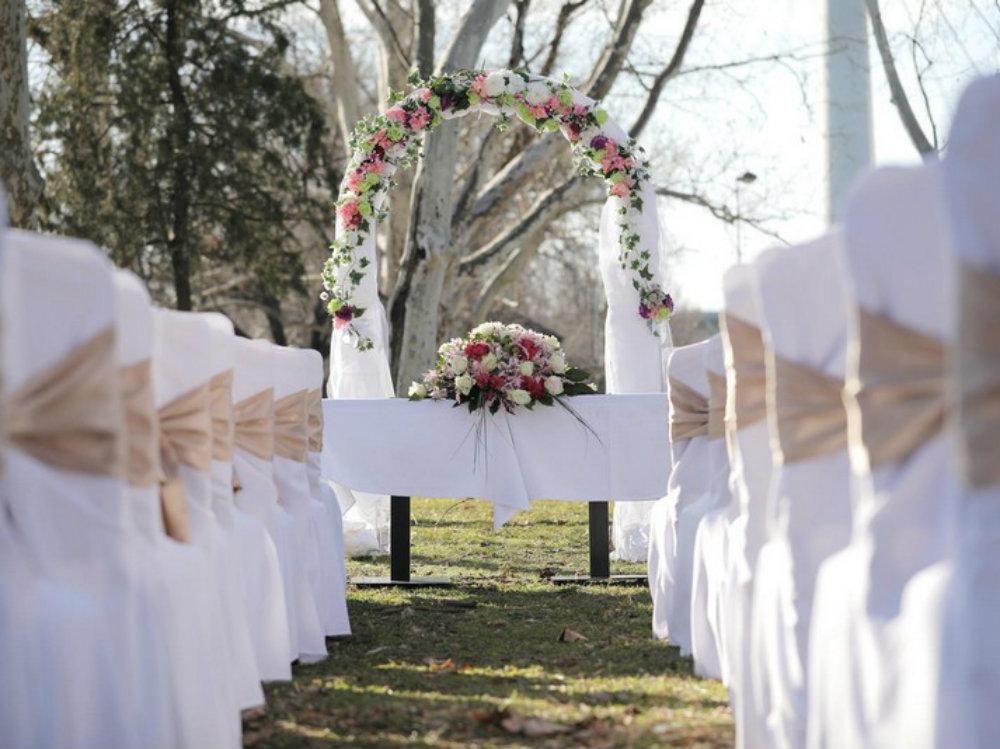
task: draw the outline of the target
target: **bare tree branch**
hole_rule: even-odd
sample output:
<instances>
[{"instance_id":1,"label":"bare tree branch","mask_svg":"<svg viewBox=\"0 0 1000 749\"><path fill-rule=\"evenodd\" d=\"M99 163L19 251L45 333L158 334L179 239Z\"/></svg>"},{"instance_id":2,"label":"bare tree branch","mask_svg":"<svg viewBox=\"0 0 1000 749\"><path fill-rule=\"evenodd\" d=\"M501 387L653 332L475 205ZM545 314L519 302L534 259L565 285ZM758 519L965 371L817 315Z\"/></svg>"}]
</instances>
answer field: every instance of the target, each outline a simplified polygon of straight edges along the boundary
<instances>
[{"instance_id":1,"label":"bare tree branch","mask_svg":"<svg viewBox=\"0 0 1000 749\"><path fill-rule=\"evenodd\" d=\"M865 0L872 29L894 104L904 127L914 146L924 159L936 159L937 151L925 134L911 106L907 95L898 74L877 0Z\"/></svg>"},{"instance_id":2,"label":"bare tree branch","mask_svg":"<svg viewBox=\"0 0 1000 749\"><path fill-rule=\"evenodd\" d=\"M548 52L540 71L541 76L550 76L555 65L565 31L572 17L579 8L586 4L587 0L578 0L574 2L565 2L561 7L557 18L554 35L548 47Z\"/></svg>"},{"instance_id":3,"label":"bare tree branch","mask_svg":"<svg viewBox=\"0 0 1000 749\"><path fill-rule=\"evenodd\" d=\"M524 29L530 0L514 0L515 15L510 54L507 66L510 70L517 67L524 61Z\"/></svg>"},{"instance_id":4,"label":"bare tree branch","mask_svg":"<svg viewBox=\"0 0 1000 749\"><path fill-rule=\"evenodd\" d=\"M353 128L360 116L360 108L356 84L357 71L350 53L349 42L342 23L337 0L319 0L319 14L325 30L333 69L331 79L335 100L336 120L346 154L350 156L350 139ZM327 109L330 103L329 96L324 96L323 108Z\"/></svg>"},{"instance_id":5,"label":"bare tree branch","mask_svg":"<svg viewBox=\"0 0 1000 749\"><path fill-rule=\"evenodd\" d=\"M689 9L686 22L671 59L654 80L642 110L629 131L630 136L637 137L647 125L657 106L664 85L680 71L684 58L693 38L705 0L693 0Z\"/></svg>"},{"instance_id":6,"label":"bare tree branch","mask_svg":"<svg viewBox=\"0 0 1000 749\"><path fill-rule=\"evenodd\" d=\"M707 198L700 194L682 191L666 187L656 187L656 194L699 206L707 210L716 218L726 223L732 224L741 223L750 227L785 244L789 244L780 234L767 227L758 219L749 217L742 213L734 211L727 206L714 203Z\"/></svg>"}]
</instances>

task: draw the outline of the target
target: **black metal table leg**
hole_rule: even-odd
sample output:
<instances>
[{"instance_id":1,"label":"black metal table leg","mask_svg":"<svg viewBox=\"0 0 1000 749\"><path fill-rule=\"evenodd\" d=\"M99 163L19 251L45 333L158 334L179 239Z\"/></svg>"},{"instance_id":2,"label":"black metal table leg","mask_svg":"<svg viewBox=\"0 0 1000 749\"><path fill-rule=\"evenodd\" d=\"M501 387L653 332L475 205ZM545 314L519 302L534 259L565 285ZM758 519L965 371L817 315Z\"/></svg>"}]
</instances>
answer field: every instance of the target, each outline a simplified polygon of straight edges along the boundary
<instances>
[{"instance_id":1,"label":"black metal table leg","mask_svg":"<svg viewBox=\"0 0 1000 749\"><path fill-rule=\"evenodd\" d=\"M557 576L550 579L556 584L607 583L641 585L646 585L647 575L610 575L610 537L609 504L606 500L599 502L590 502L588 507L589 551L590 556L589 567L589 576Z\"/></svg>"},{"instance_id":2,"label":"black metal table leg","mask_svg":"<svg viewBox=\"0 0 1000 749\"><path fill-rule=\"evenodd\" d=\"M437 576L427 577L411 577L411 540L410 536L411 500L410 496L392 496L390 510L390 578L364 576L352 578L351 581L354 585L383 587L394 586L419 587L445 587L453 585L449 578Z\"/></svg>"}]
</instances>

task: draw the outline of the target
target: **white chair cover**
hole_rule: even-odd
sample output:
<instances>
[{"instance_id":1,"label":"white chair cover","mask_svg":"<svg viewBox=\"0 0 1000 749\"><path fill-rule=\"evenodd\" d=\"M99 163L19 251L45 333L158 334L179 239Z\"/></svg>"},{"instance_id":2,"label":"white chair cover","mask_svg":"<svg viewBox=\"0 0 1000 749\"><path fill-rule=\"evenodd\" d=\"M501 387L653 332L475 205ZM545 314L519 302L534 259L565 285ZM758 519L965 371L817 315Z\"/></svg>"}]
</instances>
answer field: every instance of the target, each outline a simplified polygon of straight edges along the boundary
<instances>
[{"instance_id":1,"label":"white chair cover","mask_svg":"<svg viewBox=\"0 0 1000 749\"><path fill-rule=\"evenodd\" d=\"M729 675L729 694L736 730L736 744L739 749L751 749L766 746L765 717L754 710L755 703L752 697L749 638L753 593L753 575L759 551L766 538L766 503L772 468L772 456L766 419L737 429L729 439L730 459L730 489L737 511L729 529L726 590L732 613L728 617L727 656ZM724 305L726 313L761 330L762 320L757 292L756 270L753 265L740 265L729 268L724 277ZM727 338L724 332L723 339L727 370L728 399L731 403L742 383L732 370L734 350L741 343Z\"/></svg>"},{"instance_id":2,"label":"white chair cover","mask_svg":"<svg viewBox=\"0 0 1000 749\"><path fill-rule=\"evenodd\" d=\"M953 562L944 579L954 605L948 635L942 637L941 659L952 679L940 687L939 694L951 697L949 702L939 705L934 747L950 746L983 749L996 745L1000 730L1000 632L995 624L1000 618L1000 564L996 550L1000 547L1000 486L995 483L978 489L964 487L958 511L957 533L952 555ZM975 81L961 97L944 165L949 206L953 219L955 247L960 264L995 275L1000 273L1000 222L996 209L996 176L1000 167L1000 142L995 125L1000 114L1000 75ZM975 381L966 374L970 363L961 352L956 363L960 380ZM948 733L955 735L962 726L967 735L948 744ZM969 426L960 420L957 428L964 430ZM995 382L998 374L995 370L990 374ZM959 297L967 291L958 287Z\"/></svg>"},{"instance_id":3,"label":"white chair cover","mask_svg":"<svg viewBox=\"0 0 1000 749\"><path fill-rule=\"evenodd\" d=\"M318 499L314 492L314 484L309 465L309 453L307 449L304 462L297 464L294 506L307 510L311 520L311 531L316 551L316 574L313 584L313 596L317 606L323 632L329 636L345 635L350 633L346 609L346 578L344 574L341 539L338 532L341 523L331 520L327 504ZM297 356L297 365L287 370L290 378L294 376L296 391L312 391L322 383L323 368L321 355L316 350L293 348L288 350ZM308 434L309 414L307 410L304 414L304 430ZM305 483L299 481L304 475Z\"/></svg>"},{"instance_id":4,"label":"white chair cover","mask_svg":"<svg viewBox=\"0 0 1000 749\"><path fill-rule=\"evenodd\" d=\"M259 538L259 555L253 568L258 574L254 576L257 611L252 632L264 679L288 679L291 675L289 664L299 656L296 595L305 585L297 551L291 538L290 519L279 507L271 459L257 456L236 445L233 452L234 474L241 488L235 494L235 503L240 511L254 517L267 532ZM236 365L234 375L234 403L239 404L265 391L273 391L273 359L269 342L236 338ZM279 576L275 577L275 560L277 560ZM270 427L273 428L273 416L269 411Z\"/></svg>"},{"instance_id":5,"label":"white chair cover","mask_svg":"<svg viewBox=\"0 0 1000 749\"><path fill-rule=\"evenodd\" d=\"M217 595L212 587L208 559L201 549L174 541L165 534L158 485L147 486L128 485L126 489L135 526L139 559L156 577L161 606L158 612L166 632L166 648L173 673L173 722L176 735L170 746L198 748L208 735L231 746L239 738L237 717L230 700L231 690L218 669L217 656L213 651L218 631L217 626L205 613L213 610ZM151 361L154 354L154 314L148 293L140 279L127 271L117 270L114 277L118 327L119 366L123 368Z\"/></svg>"},{"instance_id":6,"label":"white chair cover","mask_svg":"<svg viewBox=\"0 0 1000 749\"><path fill-rule=\"evenodd\" d=\"M234 610L240 611L254 655L258 676L261 681L287 680L291 678L288 651L287 616L282 605L284 595L277 553L266 527L258 516L239 507L235 501L234 486L234 462L213 456L212 469L213 508L224 534L228 578L233 590L238 594L232 602ZM234 384L238 344L231 319L216 313L203 313L211 329L214 342L212 376L231 372ZM234 404L235 386L231 383L229 399Z\"/></svg>"},{"instance_id":7,"label":"white chair cover","mask_svg":"<svg viewBox=\"0 0 1000 749\"><path fill-rule=\"evenodd\" d=\"M816 597L817 614L814 629L810 746L822 747L892 747L902 745L900 732L909 730L898 721L915 721L916 733L922 733L932 704L902 704L901 666L905 661L925 662L937 652L920 652L916 642L928 642L924 633L916 641L904 642L899 616L905 587L915 574L943 556L958 492L954 476L948 469L953 440L943 431L902 461L889 462L868 470L867 446L851 430L855 508L851 545L824 565ZM845 252L852 299L851 347L857 347L857 308L884 315L898 323L944 342L951 336L946 291L950 274L949 249L939 165L907 169L883 169L860 181L847 205L845 225ZM933 683L908 685L914 689L933 689ZM856 357L851 358L848 375L857 371ZM924 613L937 620L933 607Z\"/></svg>"},{"instance_id":8,"label":"white chair cover","mask_svg":"<svg viewBox=\"0 0 1000 749\"><path fill-rule=\"evenodd\" d=\"M696 526L686 528L688 537L682 537L678 522L680 514L699 499L709 487L709 444L706 436L697 436L690 439L671 443L671 472L666 496L655 503L651 519L651 533L648 561L648 578L653 600L653 632L656 637L668 639L686 653L690 653L690 615L691 567ZM678 380L708 398L708 385L704 370L705 350L710 344L705 341L693 345L674 348L668 358L667 377Z\"/></svg>"},{"instance_id":9,"label":"white chair cover","mask_svg":"<svg viewBox=\"0 0 1000 749\"><path fill-rule=\"evenodd\" d=\"M182 464L179 469L184 487L191 543L204 552L210 562L207 572L215 598L209 614L220 626L221 647L219 652L220 666L231 679L232 691L238 709L260 706L263 700L255 658L241 603L241 583L231 577L228 539L215 514L211 469L203 471ZM154 360L155 401L158 409L191 391L208 383L215 372L217 341L208 322L201 314L158 309L154 313L156 346Z\"/></svg>"},{"instance_id":10,"label":"white chair cover","mask_svg":"<svg viewBox=\"0 0 1000 749\"><path fill-rule=\"evenodd\" d=\"M729 526L735 515L729 483L730 466L725 438L710 438L709 454L711 483L707 495L708 509L698 522L695 539L692 584L691 623L692 651L696 673L706 677L720 679L728 683L726 631L724 625L732 614L724 591L727 563ZM712 336L705 354L706 369L720 377L726 377L721 336Z\"/></svg>"},{"instance_id":11,"label":"white chair cover","mask_svg":"<svg viewBox=\"0 0 1000 749\"><path fill-rule=\"evenodd\" d=\"M751 638L751 672L754 677L755 709L767 716L768 746L780 749L803 746L806 740L808 648L813 592L818 569L823 560L846 544L850 533L849 466L846 448L782 465L775 464L769 495L770 538L759 553L755 575ZM845 370L847 317L840 234L834 233L802 246L769 250L757 260L758 286L769 360L768 372L773 371L773 356L779 356L843 381ZM768 405L772 441L776 440L774 402L769 390ZM768 387L781 388L780 381Z\"/></svg>"},{"instance_id":12,"label":"white chair cover","mask_svg":"<svg viewBox=\"0 0 1000 749\"><path fill-rule=\"evenodd\" d=\"M312 509L321 537L321 578L324 597L322 613L324 630L328 636L345 636L351 633L346 600L347 577L345 564L342 519L340 508L332 486L321 478L322 450L313 450L310 443L306 468L312 500ZM324 372L322 355L313 349L302 349L304 382L309 391L319 390L322 395ZM322 407L318 413L322 419Z\"/></svg>"},{"instance_id":13,"label":"white chair cover","mask_svg":"<svg viewBox=\"0 0 1000 749\"><path fill-rule=\"evenodd\" d=\"M276 452L272 460L274 479L278 494L279 511L289 520L289 542L294 543L299 558L300 570L296 593L296 623L298 627L299 659L305 662L313 662L324 659L327 655L321 610L320 541L312 513L312 500L306 464L280 455ZM302 392L303 399L311 381L308 367L304 365L300 350L278 346L271 346L275 404L287 396ZM302 433L307 431L306 414L303 409Z\"/></svg>"},{"instance_id":14,"label":"white chair cover","mask_svg":"<svg viewBox=\"0 0 1000 749\"><path fill-rule=\"evenodd\" d=\"M158 609L152 577L137 565L127 498L121 478L58 469L8 444L4 451L0 487L3 520L0 524L0 653L6 658L0 680L0 746L83 747L169 746L173 742L171 673L162 630L156 623ZM0 328L3 399L31 383L75 350L116 326L111 266L89 243L10 230L5 236L0 283ZM111 407L121 416L120 390L113 389ZM117 448L124 448L123 431L116 432ZM149 723L139 724L135 715L146 715ZM114 348L103 355L117 358Z\"/></svg>"}]
</instances>

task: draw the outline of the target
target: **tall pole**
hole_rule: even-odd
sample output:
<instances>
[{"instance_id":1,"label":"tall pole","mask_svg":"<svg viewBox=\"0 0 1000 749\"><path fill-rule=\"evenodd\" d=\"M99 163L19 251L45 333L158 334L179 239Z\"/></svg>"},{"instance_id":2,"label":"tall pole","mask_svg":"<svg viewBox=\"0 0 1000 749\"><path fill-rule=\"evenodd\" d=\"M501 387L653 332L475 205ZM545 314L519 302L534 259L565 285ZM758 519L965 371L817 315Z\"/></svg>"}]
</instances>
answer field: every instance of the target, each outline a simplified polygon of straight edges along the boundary
<instances>
[{"instance_id":1,"label":"tall pole","mask_svg":"<svg viewBox=\"0 0 1000 749\"><path fill-rule=\"evenodd\" d=\"M829 53L826 60L827 96L828 219L832 223L840 220L846 194L854 181L872 163L872 127L871 92L865 0L827 0L827 34Z\"/></svg>"}]
</instances>

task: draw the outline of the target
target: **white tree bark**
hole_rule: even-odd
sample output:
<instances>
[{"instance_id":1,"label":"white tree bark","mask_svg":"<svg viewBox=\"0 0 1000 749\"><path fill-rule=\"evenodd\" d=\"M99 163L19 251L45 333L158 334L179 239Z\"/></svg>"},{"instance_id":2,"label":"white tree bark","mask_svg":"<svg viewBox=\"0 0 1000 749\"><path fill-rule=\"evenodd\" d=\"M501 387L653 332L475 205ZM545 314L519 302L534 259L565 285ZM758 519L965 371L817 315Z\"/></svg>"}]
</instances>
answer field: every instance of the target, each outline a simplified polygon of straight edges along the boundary
<instances>
[{"instance_id":1,"label":"white tree bark","mask_svg":"<svg viewBox=\"0 0 1000 749\"><path fill-rule=\"evenodd\" d=\"M424 155L415 178L409 236L403 260L403 272L390 306L390 322L393 327L392 353L397 392L404 394L409 384L434 362L438 345L438 312L445 280L456 252L451 241L452 193L458 132L456 122L448 121L427 136ZM510 0L476 0L462 19L450 46L437 68L442 71L473 66L490 30L507 8Z\"/></svg>"},{"instance_id":2,"label":"white tree bark","mask_svg":"<svg viewBox=\"0 0 1000 749\"><path fill-rule=\"evenodd\" d=\"M30 141L29 122L30 107L27 62L27 16L24 0L0 0L0 180L4 185L9 202L8 211L12 225L31 228L35 225L35 211L43 185L33 159Z\"/></svg>"},{"instance_id":3,"label":"white tree bark","mask_svg":"<svg viewBox=\"0 0 1000 749\"><path fill-rule=\"evenodd\" d=\"M360 107L358 99L357 71L350 53L349 43L342 23L337 0L320 0L319 11L324 27L330 52L333 94L336 110L336 120L347 158L351 156L349 140L353 129L360 116Z\"/></svg>"}]
</instances>

